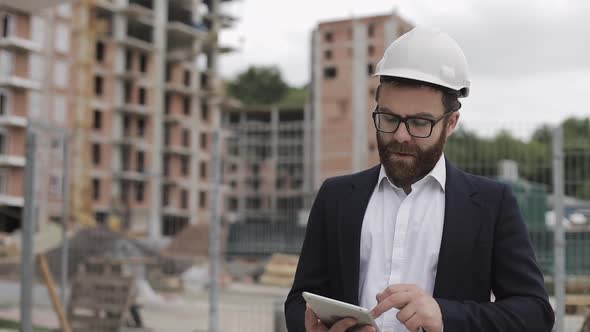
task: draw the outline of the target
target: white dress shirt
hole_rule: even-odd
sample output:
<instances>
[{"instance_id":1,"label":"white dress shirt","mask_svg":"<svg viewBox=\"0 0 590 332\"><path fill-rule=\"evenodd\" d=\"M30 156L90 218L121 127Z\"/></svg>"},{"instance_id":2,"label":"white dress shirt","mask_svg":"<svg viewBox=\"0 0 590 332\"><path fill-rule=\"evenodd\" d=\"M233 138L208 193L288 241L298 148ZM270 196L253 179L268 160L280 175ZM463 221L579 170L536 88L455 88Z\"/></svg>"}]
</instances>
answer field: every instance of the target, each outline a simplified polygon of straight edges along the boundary
<instances>
[{"instance_id":1,"label":"white dress shirt","mask_svg":"<svg viewBox=\"0 0 590 332\"><path fill-rule=\"evenodd\" d=\"M406 195L403 189L394 186L387 177L382 165L377 184L367 206L362 225L360 253L359 300L360 306L371 309L377 304L376 295L390 285L403 283L415 284L429 294L433 293L442 234L445 210L445 192L446 172L444 154L429 174L411 186L411 193ZM379 317L376 321L381 332L402 332L409 331L396 318L398 310L394 308Z\"/></svg>"}]
</instances>

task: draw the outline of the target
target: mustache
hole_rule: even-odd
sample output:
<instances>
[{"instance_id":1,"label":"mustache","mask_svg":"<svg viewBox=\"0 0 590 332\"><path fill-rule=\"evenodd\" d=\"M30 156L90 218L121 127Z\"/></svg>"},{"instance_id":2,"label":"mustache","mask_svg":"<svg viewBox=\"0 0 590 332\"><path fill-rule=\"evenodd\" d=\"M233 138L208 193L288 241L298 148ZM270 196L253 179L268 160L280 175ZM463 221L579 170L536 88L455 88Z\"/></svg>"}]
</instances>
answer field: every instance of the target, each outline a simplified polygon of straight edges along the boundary
<instances>
[{"instance_id":1,"label":"mustache","mask_svg":"<svg viewBox=\"0 0 590 332\"><path fill-rule=\"evenodd\" d=\"M419 148L410 144L404 143L400 143L393 141L385 145L385 151L384 151L387 155L391 155L392 153L405 154L409 155L416 156L420 153Z\"/></svg>"}]
</instances>

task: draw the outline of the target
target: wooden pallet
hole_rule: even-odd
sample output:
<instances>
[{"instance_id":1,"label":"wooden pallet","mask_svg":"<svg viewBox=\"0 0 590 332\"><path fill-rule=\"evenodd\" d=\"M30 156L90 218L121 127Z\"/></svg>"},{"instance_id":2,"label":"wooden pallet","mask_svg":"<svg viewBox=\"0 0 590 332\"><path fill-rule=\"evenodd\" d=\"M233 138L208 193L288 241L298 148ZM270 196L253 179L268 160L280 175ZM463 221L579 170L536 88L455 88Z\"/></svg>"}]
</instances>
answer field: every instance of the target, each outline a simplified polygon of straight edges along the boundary
<instances>
[{"instance_id":1,"label":"wooden pallet","mask_svg":"<svg viewBox=\"0 0 590 332\"><path fill-rule=\"evenodd\" d=\"M133 276L123 275L123 263L100 259L91 259L79 267L78 273L73 281L71 294L67 312L72 331L99 332L112 332L119 331L124 324L134 299L133 282Z\"/></svg>"},{"instance_id":2,"label":"wooden pallet","mask_svg":"<svg viewBox=\"0 0 590 332\"><path fill-rule=\"evenodd\" d=\"M574 315L586 315L590 314L590 295L567 294L565 302L566 309L566 313Z\"/></svg>"},{"instance_id":3,"label":"wooden pallet","mask_svg":"<svg viewBox=\"0 0 590 332\"><path fill-rule=\"evenodd\" d=\"M298 257L293 255L277 254L273 254L270 260L266 266L263 274L260 279L260 283L268 285L287 287L292 285L297 266Z\"/></svg>"}]
</instances>

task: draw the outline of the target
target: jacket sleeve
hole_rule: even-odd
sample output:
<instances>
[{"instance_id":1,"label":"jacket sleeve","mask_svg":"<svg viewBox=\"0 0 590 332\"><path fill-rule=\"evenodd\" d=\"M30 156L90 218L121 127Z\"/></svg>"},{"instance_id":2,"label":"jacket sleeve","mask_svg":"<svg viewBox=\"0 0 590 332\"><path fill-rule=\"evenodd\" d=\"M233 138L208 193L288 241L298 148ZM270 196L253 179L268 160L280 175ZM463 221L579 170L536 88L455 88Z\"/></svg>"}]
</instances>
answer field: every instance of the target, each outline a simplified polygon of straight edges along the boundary
<instances>
[{"instance_id":1,"label":"jacket sleeve","mask_svg":"<svg viewBox=\"0 0 590 332\"><path fill-rule=\"evenodd\" d=\"M503 190L499 216L496 222L493 247L492 274L492 288L495 298L495 302L479 303L472 301L466 301L462 302L438 298L436 300L441 308L445 331L551 331L554 323L554 313L549 303L543 280L542 274L536 262L526 226L517 205L516 199L507 185Z\"/></svg>"},{"instance_id":2,"label":"jacket sleeve","mask_svg":"<svg viewBox=\"0 0 590 332\"><path fill-rule=\"evenodd\" d=\"M287 297L285 304L285 314L288 331L293 332L305 332L305 315L306 303L301 294L304 291L320 294L325 293L329 280L327 266L327 246L326 239L325 218L326 190L327 182L324 182L319 190L311 210L307 226L306 233L299 260L295 276L293 285Z\"/></svg>"}]
</instances>

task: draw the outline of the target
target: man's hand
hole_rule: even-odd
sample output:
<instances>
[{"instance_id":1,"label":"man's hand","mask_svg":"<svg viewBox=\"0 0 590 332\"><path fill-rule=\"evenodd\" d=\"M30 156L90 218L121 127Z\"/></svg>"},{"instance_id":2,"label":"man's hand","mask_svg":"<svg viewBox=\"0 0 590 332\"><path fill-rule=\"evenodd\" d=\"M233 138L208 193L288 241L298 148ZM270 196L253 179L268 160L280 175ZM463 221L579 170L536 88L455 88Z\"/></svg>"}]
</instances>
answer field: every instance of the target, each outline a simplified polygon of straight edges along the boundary
<instances>
[{"instance_id":1,"label":"man's hand","mask_svg":"<svg viewBox=\"0 0 590 332\"><path fill-rule=\"evenodd\" d=\"M371 313L376 318L392 308L396 308L400 310L397 315L397 319L411 331L418 331L420 327L429 332L441 332L443 327L442 314L439 305L432 297L417 286L412 284L398 284L389 286L382 292L377 294L376 298L378 303L376 307L372 309Z\"/></svg>"},{"instance_id":2,"label":"man's hand","mask_svg":"<svg viewBox=\"0 0 590 332\"><path fill-rule=\"evenodd\" d=\"M338 321L329 329L320 321L315 313L311 309L307 304L305 315L305 326L307 332L344 332L357 324L356 320L352 318L346 318ZM364 326L363 328L355 329L354 332L375 332L374 328L370 326Z\"/></svg>"}]
</instances>

